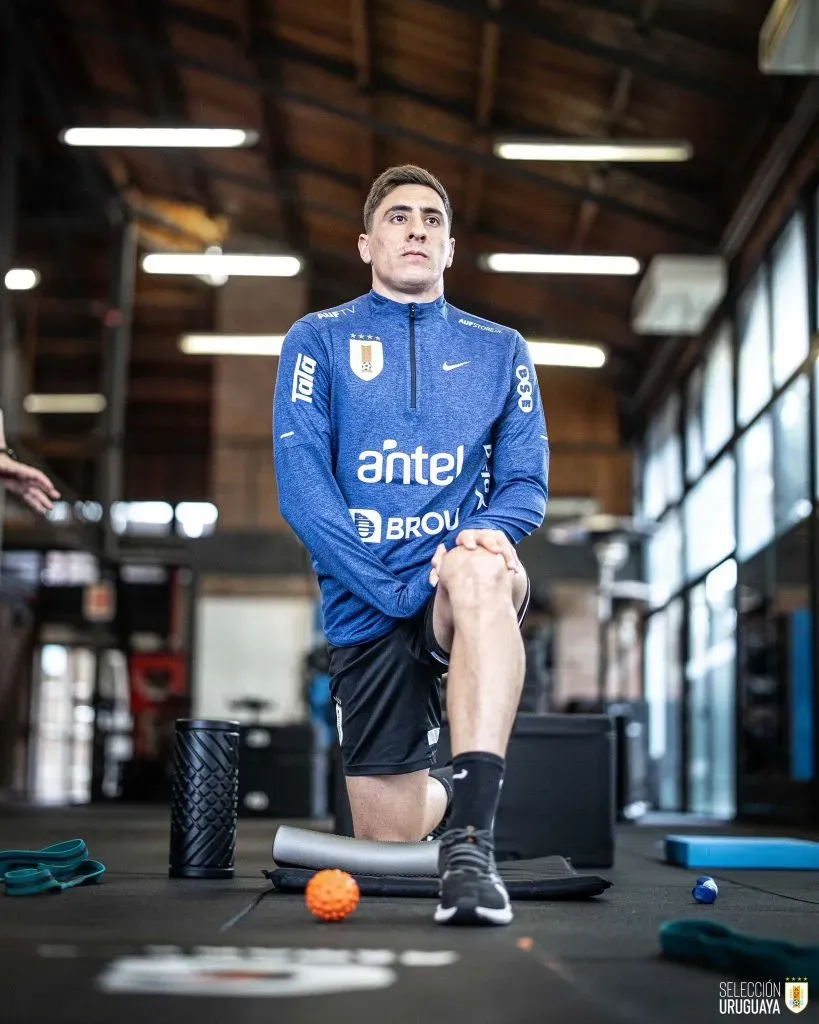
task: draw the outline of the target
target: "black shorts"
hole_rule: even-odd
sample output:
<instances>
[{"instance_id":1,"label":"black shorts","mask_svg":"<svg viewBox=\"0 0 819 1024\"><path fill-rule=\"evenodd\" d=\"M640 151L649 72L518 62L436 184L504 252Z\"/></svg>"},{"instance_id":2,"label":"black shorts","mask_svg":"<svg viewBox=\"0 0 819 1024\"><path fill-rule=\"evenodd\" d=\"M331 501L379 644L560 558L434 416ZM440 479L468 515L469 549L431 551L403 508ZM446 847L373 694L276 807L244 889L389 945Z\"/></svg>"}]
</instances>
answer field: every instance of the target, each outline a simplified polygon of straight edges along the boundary
<instances>
[{"instance_id":1,"label":"black shorts","mask_svg":"<svg viewBox=\"0 0 819 1024\"><path fill-rule=\"evenodd\" d=\"M396 629L383 637L356 645L342 647L328 646L330 658L331 695L334 700L344 776L393 775L408 773L434 767L442 716L441 680L448 667L448 655L436 641L433 626L434 594L418 615L401 623ZM526 594L518 614L518 624L523 622L530 601L530 584L527 577Z\"/></svg>"}]
</instances>

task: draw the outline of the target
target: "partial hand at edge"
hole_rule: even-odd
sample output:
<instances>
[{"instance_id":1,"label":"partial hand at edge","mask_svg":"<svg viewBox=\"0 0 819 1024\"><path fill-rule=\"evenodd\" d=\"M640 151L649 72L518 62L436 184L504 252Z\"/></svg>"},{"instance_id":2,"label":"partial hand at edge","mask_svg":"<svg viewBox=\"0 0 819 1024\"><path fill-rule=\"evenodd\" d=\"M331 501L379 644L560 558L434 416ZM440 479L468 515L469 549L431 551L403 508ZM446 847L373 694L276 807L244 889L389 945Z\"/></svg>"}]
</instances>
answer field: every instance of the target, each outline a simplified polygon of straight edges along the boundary
<instances>
[{"instance_id":1,"label":"partial hand at edge","mask_svg":"<svg viewBox=\"0 0 819 1024\"><path fill-rule=\"evenodd\" d=\"M53 501L60 499L60 493L46 475L36 468L17 462L4 454L0 454L0 484L4 484L8 490L22 498L33 510L41 514L53 509Z\"/></svg>"}]
</instances>

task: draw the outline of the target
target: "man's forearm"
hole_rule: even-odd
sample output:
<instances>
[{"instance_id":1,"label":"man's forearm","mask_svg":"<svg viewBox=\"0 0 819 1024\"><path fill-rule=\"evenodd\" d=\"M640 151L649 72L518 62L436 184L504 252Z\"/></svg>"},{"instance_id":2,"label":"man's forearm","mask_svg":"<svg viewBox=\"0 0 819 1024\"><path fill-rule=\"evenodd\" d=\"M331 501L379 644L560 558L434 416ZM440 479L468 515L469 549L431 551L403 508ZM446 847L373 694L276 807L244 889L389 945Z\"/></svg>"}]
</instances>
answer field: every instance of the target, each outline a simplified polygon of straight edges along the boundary
<instances>
[{"instance_id":1,"label":"man's forearm","mask_svg":"<svg viewBox=\"0 0 819 1024\"><path fill-rule=\"evenodd\" d=\"M545 517L548 493L546 487L535 481L516 481L500 486L490 501L488 507L477 514L466 519L464 523L464 529L498 529L503 531L513 543L517 544L541 526Z\"/></svg>"}]
</instances>

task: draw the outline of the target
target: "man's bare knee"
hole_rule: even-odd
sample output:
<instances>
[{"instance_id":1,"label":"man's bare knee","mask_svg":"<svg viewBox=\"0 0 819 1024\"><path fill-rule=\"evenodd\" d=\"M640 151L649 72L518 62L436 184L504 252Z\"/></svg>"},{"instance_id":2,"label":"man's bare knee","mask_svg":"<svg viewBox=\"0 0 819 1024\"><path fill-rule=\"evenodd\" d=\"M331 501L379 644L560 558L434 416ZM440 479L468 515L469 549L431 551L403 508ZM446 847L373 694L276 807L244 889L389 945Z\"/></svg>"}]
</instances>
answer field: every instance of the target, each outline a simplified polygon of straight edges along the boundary
<instances>
[{"instance_id":1,"label":"man's bare knee","mask_svg":"<svg viewBox=\"0 0 819 1024\"><path fill-rule=\"evenodd\" d=\"M502 556L480 548L473 550L457 547L449 551L442 561L440 581L446 590L449 601L455 614L462 610L486 609L511 604L513 589L511 573Z\"/></svg>"}]
</instances>

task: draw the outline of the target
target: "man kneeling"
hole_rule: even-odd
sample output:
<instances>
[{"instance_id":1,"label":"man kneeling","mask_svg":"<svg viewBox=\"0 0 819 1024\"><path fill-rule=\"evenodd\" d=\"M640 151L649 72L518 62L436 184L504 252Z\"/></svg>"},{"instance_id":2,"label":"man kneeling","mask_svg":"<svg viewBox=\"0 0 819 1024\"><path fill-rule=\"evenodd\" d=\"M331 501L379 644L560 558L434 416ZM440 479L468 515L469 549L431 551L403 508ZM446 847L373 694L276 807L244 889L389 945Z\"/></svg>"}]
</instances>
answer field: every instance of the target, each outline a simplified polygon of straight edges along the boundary
<instances>
[{"instance_id":1,"label":"man kneeling","mask_svg":"<svg viewBox=\"0 0 819 1024\"><path fill-rule=\"evenodd\" d=\"M452 212L444 186L425 170L412 165L388 170L374 182L365 205L359 255L372 269L372 290L333 309L309 314L290 327L282 348L274 398L274 454L281 512L309 551L320 585L343 766L357 838L413 842L432 835L440 839L441 899L434 918L440 923L506 924L513 919L508 896L495 868L493 833L508 741L523 686L525 660L520 628L531 588L514 546L542 523L546 509L549 449L536 373L525 341L516 331L454 308L444 297L443 274L453 261ZM445 672L452 765L436 769L436 750L442 715L441 680Z\"/></svg>"}]
</instances>

